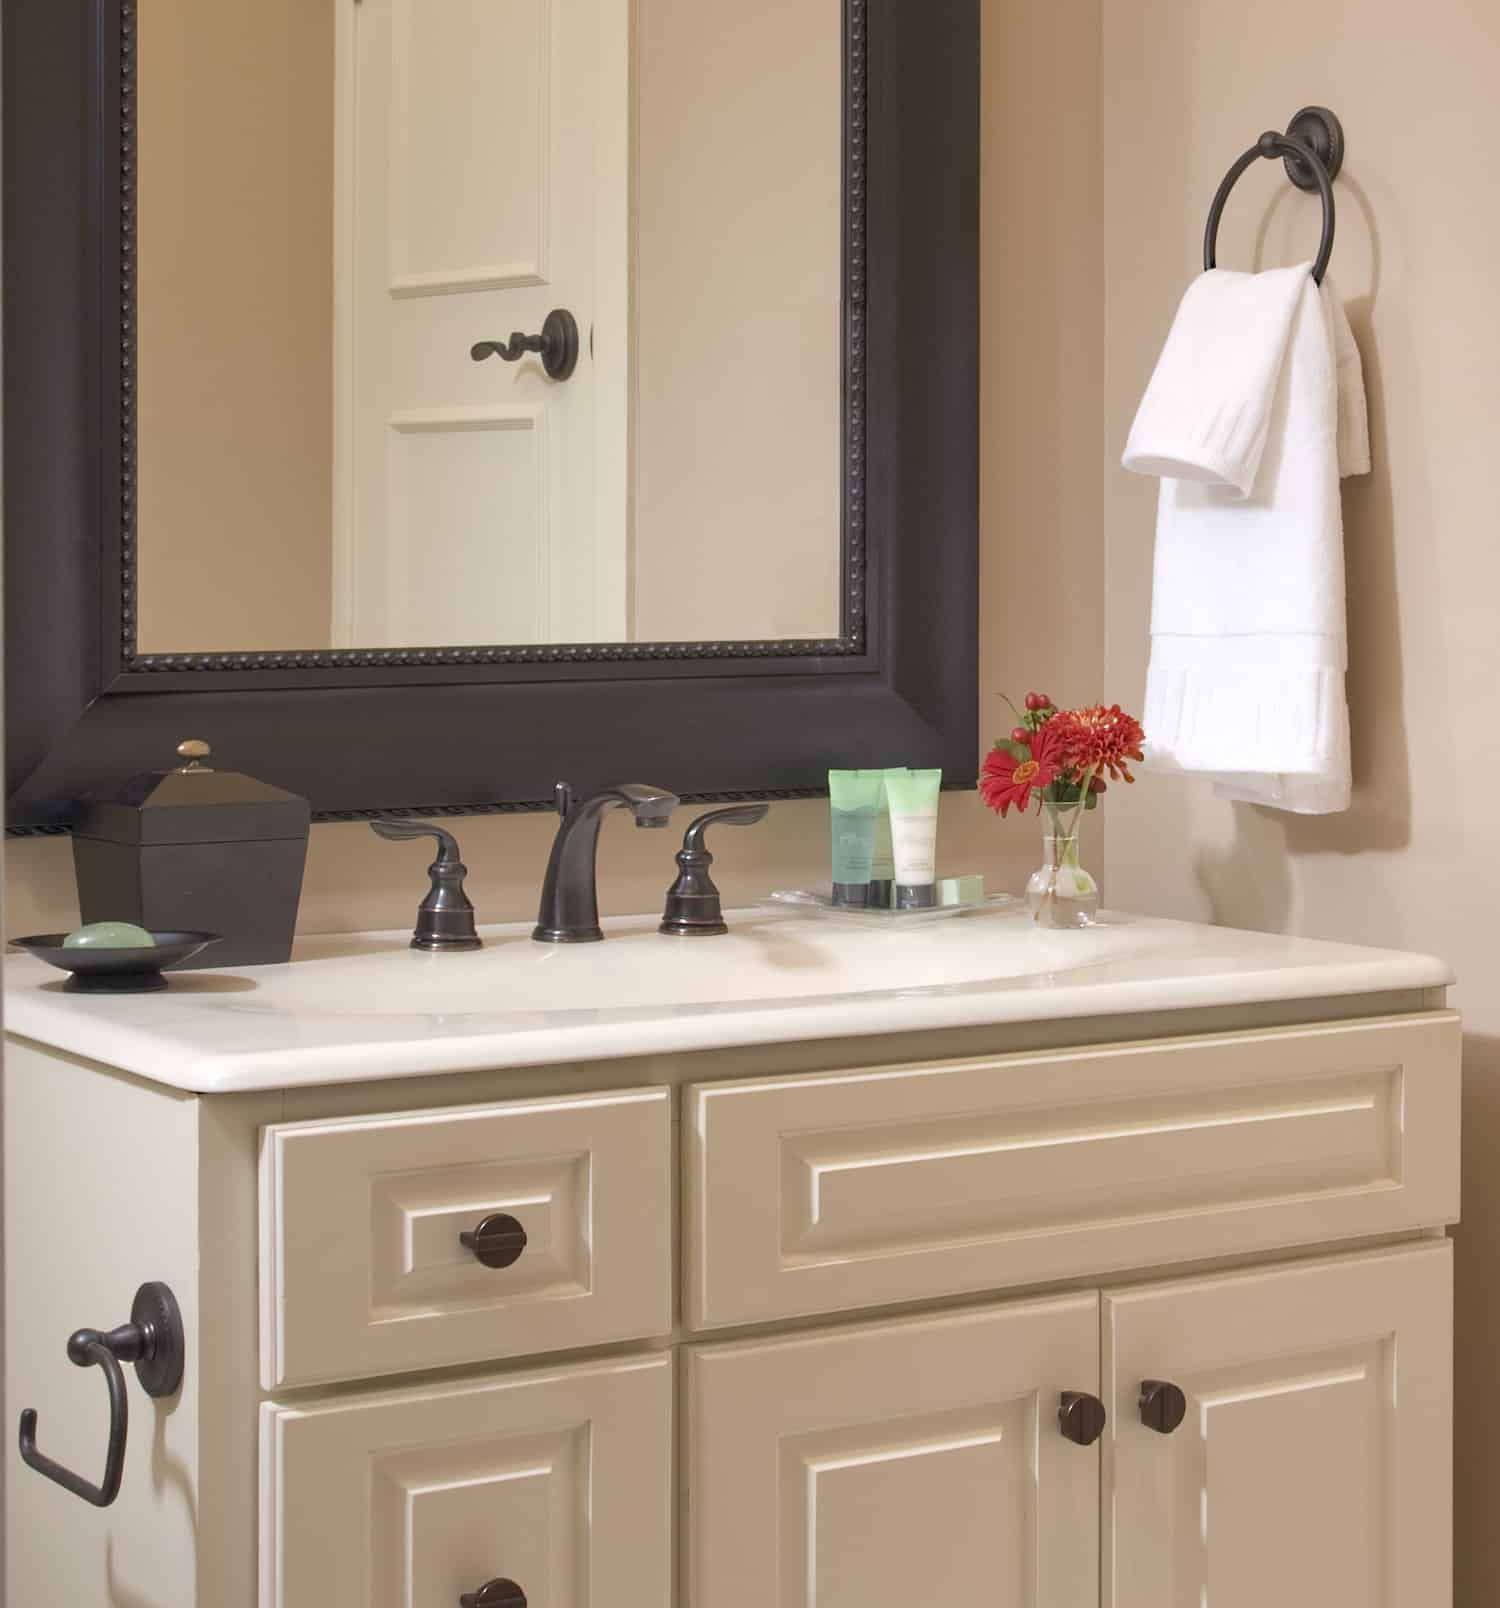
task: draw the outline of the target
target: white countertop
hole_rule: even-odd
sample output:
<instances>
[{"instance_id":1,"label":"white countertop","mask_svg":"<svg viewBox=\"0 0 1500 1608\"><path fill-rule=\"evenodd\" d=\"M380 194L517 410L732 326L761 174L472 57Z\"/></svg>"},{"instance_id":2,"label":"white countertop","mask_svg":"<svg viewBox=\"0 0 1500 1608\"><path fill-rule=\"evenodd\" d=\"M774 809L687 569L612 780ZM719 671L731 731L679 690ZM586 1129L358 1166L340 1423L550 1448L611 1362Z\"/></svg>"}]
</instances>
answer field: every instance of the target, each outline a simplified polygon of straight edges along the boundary
<instances>
[{"instance_id":1,"label":"white countertop","mask_svg":"<svg viewBox=\"0 0 1500 1608\"><path fill-rule=\"evenodd\" d=\"M1432 957L1153 919L1109 915L1098 927L1076 932L1037 931L1023 911L988 910L899 929L758 912L731 913L729 937L686 940L657 935L655 917L606 920L607 942L579 947L531 943L528 926L487 927L483 952L433 957L410 951L407 932L306 939L286 966L170 973L170 988L160 994L80 997L63 992L63 975L26 954L6 956L5 1024L7 1032L186 1091L221 1093L842 1037L1092 1016L1104 1016L1443 987L1453 980L1447 965Z\"/></svg>"}]
</instances>

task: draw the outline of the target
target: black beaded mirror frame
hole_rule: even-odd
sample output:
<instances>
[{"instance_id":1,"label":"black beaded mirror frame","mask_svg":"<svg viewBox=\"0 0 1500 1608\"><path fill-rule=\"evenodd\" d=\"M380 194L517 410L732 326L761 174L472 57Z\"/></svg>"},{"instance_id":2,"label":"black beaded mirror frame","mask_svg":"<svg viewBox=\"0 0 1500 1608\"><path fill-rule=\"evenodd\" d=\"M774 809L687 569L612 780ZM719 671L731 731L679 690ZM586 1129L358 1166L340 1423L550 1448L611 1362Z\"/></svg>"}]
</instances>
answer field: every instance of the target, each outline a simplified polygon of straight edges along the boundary
<instances>
[{"instance_id":1,"label":"black beaded mirror frame","mask_svg":"<svg viewBox=\"0 0 1500 1608\"><path fill-rule=\"evenodd\" d=\"M142 655L136 645L136 0L4 0L7 827L12 831L66 831L76 798L169 762L179 738L207 737L224 763L303 793L324 820L400 810L440 813L547 808L559 776L584 784L640 776L695 798L816 794L829 764L942 764L952 785L973 785L977 687L978 0L845 0L845 332L841 631L837 639Z\"/></svg>"}]
</instances>

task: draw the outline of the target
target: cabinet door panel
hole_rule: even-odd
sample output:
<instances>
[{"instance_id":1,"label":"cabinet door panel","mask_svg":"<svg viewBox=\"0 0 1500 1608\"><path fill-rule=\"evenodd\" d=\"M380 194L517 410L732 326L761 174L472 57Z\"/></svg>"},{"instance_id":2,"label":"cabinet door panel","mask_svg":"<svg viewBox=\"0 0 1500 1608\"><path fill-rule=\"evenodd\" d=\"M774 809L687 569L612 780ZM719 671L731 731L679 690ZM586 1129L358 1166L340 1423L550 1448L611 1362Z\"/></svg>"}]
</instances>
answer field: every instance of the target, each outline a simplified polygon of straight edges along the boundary
<instances>
[{"instance_id":1,"label":"cabinet door panel","mask_svg":"<svg viewBox=\"0 0 1500 1608\"><path fill-rule=\"evenodd\" d=\"M1105 1558L1113 1560L1113 1577L1105 1580L1105 1608L1325 1608L1437 1608L1451 1601L1451 1251L1446 1241L1401 1250L1131 1290L1105 1296L1104 1363L1112 1410L1105 1454ZM1162 1434L1142 1424L1137 1401L1145 1379L1169 1380L1186 1394L1187 1414L1175 1432Z\"/></svg>"},{"instance_id":2,"label":"cabinet door panel","mask_svg":"<svg viewBox=\"0 0 1500 1608\"><path fill-rule=\"evenodd\" d=\"M718 1082L689 1089L686 1105L685 1311L697 1329L1059 1279L1097 1278L1101 1273L1421 1227L1457 1219L1460 1035L1456 1015L1429 1015L792 1077Z\"/></svg>"},{"instance_id":3,"label":"cabinet door panel","mask_svg":"<svg viewBox=\"0 0 1500 1608\"><path fill-rule=\"evenodd\" d=\"M671 1359L658 1356L438 1389L417 1389L302 1409L267 1402L262 1421L261 1605L268 1608L447 1608L493 1579L511 1579L523 1589L530 1608L588 1608L606 1595L613 1608L663 1608L670 1596Z\"/></svg>"},{"instance_id":4,"label":"cabinet door panel","mask_svg":"<svg viewBox=\"0 0 1500 1608\"><path fill-rule=\"evenodd\" d=\"M698 1349L689 1361L690 1582L687 1601L695 1608L907 1608L915 1602L941 1603L944 1608L1076 1608L1097 1599L1098 1449L1071 1444L1059 1432L1057 1410L1063 1390L1092 1391L1098 1368L1097 1297L1091 1294L940 1318L900 1322L794 1339Z\"/></svg>"}]
</instances>

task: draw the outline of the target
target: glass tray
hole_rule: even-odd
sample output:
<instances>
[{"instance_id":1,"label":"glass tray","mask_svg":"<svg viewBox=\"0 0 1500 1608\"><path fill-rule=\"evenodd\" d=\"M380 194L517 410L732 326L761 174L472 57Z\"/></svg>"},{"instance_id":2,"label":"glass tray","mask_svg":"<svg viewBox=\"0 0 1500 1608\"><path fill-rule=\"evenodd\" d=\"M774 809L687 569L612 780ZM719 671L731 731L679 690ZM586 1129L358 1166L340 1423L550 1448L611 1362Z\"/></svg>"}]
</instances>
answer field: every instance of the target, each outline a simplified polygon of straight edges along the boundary
<instances>
[{"instance_id":1,"label":"glass tray","mask_svg":"<svg viewBox=\"0 0 1500 1608\"><path fill-rule=\"evenodd\" d=\"M907 925L953 917L977 910L1000 909L1023 904L1022 900L1010 894L986 894L966 902L920 909L901 910L885 907L853 907L833 902L831 885L822 885L810 890L777 890L757 902L760 908L775 911L795 911L803 914L869 925L892 924Z\"/></svg>"}]
</instances>

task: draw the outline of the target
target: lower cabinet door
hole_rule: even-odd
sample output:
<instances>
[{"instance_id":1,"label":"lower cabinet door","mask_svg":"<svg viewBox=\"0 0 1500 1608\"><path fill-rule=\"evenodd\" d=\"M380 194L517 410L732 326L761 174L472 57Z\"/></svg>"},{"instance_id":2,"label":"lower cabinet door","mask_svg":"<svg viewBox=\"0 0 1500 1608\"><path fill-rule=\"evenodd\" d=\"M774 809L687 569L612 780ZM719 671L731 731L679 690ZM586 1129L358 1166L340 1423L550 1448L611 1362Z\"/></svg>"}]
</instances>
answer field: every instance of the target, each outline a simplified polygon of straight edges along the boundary
<instances>
[{"instance_id":1,"label":"lower cabinet door","mask_svg":"<svg viewBox=\"0 0 1500 1608\"><path fill-rule=\"evenodd\" d=\"M1098 1297L1092 1293L948 1316L825 1332L811 1337L694 1348L687 1363L689 1566L685 1608L1093 1608L1098 1596L1098 1446L1066 1440L1059 1425L1062 1393L1094 1393L1098 1377ZM1100 1426L1089 1424L1089 1399L1076 1419L1086 1441Z\"/></svg>"},{"instance_id":2,"label":"lower cabinet door","mask_svg":"<svg viewBox=\"0 0 1500 1608\"><path fill-rule=\"evenodd\" d=\"M1444 1240L1410 1248L1125 1290L1104 1297L1104 1370L1111 1411L1104 1452L1105 1608L1441 1608L1451 1603L1452 1247Z\"/></svg>"},{"instance_id":3,"label":"lower cabinet door","mask_svg":"<svg viewBox=\"0 0 1500 1608\"><path fill-rule=\"evenodd\" d=\"M476 1383L423 1388L302 1407L267 1403L262 1408L261 1608L455 1608L466 1595L521 1608L521 1597L490 1582L512 1582L532 1608L667 1608L671 1598L672 1363L664 1356L522 1374Z\"/></svg>"}]
</instances>

